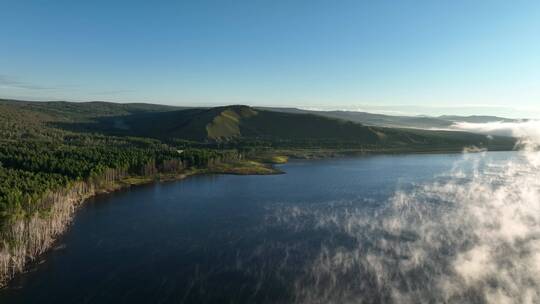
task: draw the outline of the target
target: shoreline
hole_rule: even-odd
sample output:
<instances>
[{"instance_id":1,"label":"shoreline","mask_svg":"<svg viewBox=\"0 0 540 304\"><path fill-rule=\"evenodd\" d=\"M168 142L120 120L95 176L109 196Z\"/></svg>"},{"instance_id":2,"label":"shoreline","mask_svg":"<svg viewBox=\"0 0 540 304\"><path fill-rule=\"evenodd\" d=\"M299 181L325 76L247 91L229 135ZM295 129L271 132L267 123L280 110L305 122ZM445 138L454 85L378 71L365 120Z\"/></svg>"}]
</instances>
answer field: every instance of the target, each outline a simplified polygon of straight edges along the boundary
<instances>
[{"instance_id":1,"label":"shoreline","mask_svg":"<svg viewBox=\"0 0 540 304\"><path fill-rule=\"evenodd\" d=\"M28 217L15 219L3 234L9 237L0 243L0 289L6 287L14 276L28 271L28 266L37 261L52 248L56 246L58 240L70 226L74 218L76 210L89 199L99 195L105 195L135 186L166 182L180 181L192 176L208 174L255 175L264 175L285 174L281 170L274 168L272 164L250 161L243 161L230 164L220 164L213 167L191 169L186 172L178 173L161 173L151 176L130 176L98 186L87 181L76 181L61 189L45 194L41 201L51 205L48 211L37 212Z\"/></svg>"},{"instance_id":2,"label":"shoreline","mask_svg":"<svg viewBox=\"0 0 540 304\"><path fill-rule=\"evenodd\" d=\"M287 163L289 159L310 160L345 157L358 157L371 155L436 154L452 154L463 153L465 150L439 151L402 151L398 152L382 151L334 150L306 150L286 151L302 153L304 157L299 157L299 154L287 153L282 150L276 150L267 155L260 156L256 161L252 160L217 165L209 168L196 168L180 173L161 173L151 176L128 176L100 187L93 185L88 185L86 181L78 181L63 189L45 195L43 200L51 200L51 206L50 214L44 215L37 212L28 218L17 219L9 229L8 233L16 240L15 244L10 244L4 240L0 245L0 289L6 287L14 276L26 272L30 266L57 244L58 240L70 226L74 218L76 210L92 197L108 194L132 187L160 183L181 181L193 176L218 174L233 175L269 175L286 174L281 170L277 169L274 165ZM509 150L490 150L490 152L500 152ZM482 151L471 151L477 153Z\"/></svg>"},{"instance_id":3,"label":"shoreline","mask_svg":"<svg viewBox=\"0 0 540 304\"><path fill-rule=\"evenodd\" d=\"M277 155L282 155L292 159L301 159L305 160L314 159L337 158L342 157L357 157L371 155L414 155L437 154L455 154L470 153L493 152L508 152L517 151L515 147L509 148L510 147L492 148L492 149L472 147L461 147L463 148L424 149L375 149L371 150L365 149L276 149L272 151L266 152L265 156L260 157L257 159L263 159Z\"/></svg>"}]
</instances>

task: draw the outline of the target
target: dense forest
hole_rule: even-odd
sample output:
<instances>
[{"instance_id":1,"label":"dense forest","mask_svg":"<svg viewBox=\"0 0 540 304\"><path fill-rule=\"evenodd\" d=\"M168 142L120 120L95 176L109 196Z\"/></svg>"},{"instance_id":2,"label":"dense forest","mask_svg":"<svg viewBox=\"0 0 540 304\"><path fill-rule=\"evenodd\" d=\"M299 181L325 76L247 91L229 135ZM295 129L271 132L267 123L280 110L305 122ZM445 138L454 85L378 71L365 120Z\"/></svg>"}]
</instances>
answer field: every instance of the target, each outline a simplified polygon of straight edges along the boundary
<instances>
[{"instance_id":1,"label":"dense forest","mask_svg":"<svg viewBox=\"0 0 540 304\"><path fill-rule=\"evenodd\" d=\"M39 200L46 193L68 185L74 181L84 181L93 183L98 186L102 183L111 183L128 176L149 176L161 173L179 173L188 168L197 167L206 167L210 163L218 162L239 157L234 151L220 152L214 150L190 149L181 152L153 140L123 139L107 138L96 136L86 136L74 137L70 136L65 138L65 142L41 142L22 140L16 144L5 144L0 146L0 173L2 177L0 181L0 219L2 226L12 215L24 215L29 212L34 212L40 209Z\"/></svg>"}]
</instances>

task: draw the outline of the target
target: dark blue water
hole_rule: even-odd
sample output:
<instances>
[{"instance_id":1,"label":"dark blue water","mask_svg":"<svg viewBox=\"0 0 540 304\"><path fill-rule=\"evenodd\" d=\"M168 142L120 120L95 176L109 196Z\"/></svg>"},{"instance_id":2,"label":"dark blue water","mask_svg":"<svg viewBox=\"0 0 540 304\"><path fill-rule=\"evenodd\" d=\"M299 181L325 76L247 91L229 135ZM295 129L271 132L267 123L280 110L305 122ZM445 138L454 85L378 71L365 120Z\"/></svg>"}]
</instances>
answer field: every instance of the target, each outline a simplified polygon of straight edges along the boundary
<instances>
[{"instance_id":1,"label":"dark blue water","mask_svg":"<svg viewBox=\"0 0 540 304\"><path fill-rule=\"evenodd\" d=\"M78 211L73 224L54 249L26 273L17 277L8 288L0 292L0 302L5 303L276 303L311 302L314 288L321 302L335 302L360 300L367 303L390 301L389 290L380 287L375 276L356 258L374 253L393 259L401 259L393 252L386 253L384 245L371 238L368 232L381 235L390 242L393 238L402 243L414 241L418 234L389 236L380 231L385 224L381 222L365 222L378 216L398 190L405 191L439 178L461 160L462 155L436 155L367 156L358 158L309 161L295 161L280 167L288 174L271 176L238 176L226 175L193 177L183 181L142 186L91 199ZM359 222L366 223L365 235L349 233ZM508 158L507 153L492 153L488 157L502 160ZM357 298L362 291L378 289L367 298ZM339 268L325 269L324 265L339 265ZM355 265L344 270L340 266ZM325 256L325 250L332 253Z\"/></svg>"}]
</instances>

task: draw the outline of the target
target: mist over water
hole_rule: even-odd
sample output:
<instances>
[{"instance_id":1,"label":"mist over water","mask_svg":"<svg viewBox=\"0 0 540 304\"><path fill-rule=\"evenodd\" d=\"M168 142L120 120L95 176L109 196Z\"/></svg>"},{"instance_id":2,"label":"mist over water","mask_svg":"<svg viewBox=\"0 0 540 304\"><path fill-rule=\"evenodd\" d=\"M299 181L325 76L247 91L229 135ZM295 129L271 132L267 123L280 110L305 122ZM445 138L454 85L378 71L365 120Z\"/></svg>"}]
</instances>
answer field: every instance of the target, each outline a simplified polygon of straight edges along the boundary
<instances>
[{"instance_id":1,"label":"mist over water","mask_svg":"<svg viewBox=\"0 0 540 304\"><path fill-rule=\"evenodd\" d=\"M383 208L371 210L349 203L302 206L285 206L275 209L272 224L283 225L295 231L310 230L331 235L321 243L318 253L305 265L304 274L295 280L295 300L300 303L540 303L540 163L538 123L529 123L512 125L498 124L499 129L506 128L522 138L520 144L521 152L505 162L491 162L484 152L481 156L464 154L462 160L455 163L453 169L430 182L417 185L409 189L396 191ZM495 126L484 126L493 132Z\"/></svg>"}]
</instances>

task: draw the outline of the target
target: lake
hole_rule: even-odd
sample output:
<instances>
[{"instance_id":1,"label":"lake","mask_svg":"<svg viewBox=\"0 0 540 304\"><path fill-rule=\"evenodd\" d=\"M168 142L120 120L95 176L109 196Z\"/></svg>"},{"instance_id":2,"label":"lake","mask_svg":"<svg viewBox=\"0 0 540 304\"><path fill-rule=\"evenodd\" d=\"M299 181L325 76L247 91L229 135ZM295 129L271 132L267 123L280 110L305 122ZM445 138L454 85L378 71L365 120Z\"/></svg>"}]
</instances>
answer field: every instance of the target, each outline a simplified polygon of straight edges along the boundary
<instances>
[{"instance_id":1,"label":"lake","mask_svg":"<svg viewBox=\"0 0 540 304\"><path fill-rule=\"evenodd\" d=\"M517 303L535 302L539 297L540 245L540 221L538 164L526 155L513 152L496 152L475 154L399 155L383 155L308 161L295 161L279 167L287 174L268 176L245 176L223 175L195 176L182 181L141 186L90 199L79 209L71 227L54 248L24 274L14 279L7 289L0 291L0 302L5 303L421 303L503 303L505 299Z\"/></svg>"}]
</instances>

